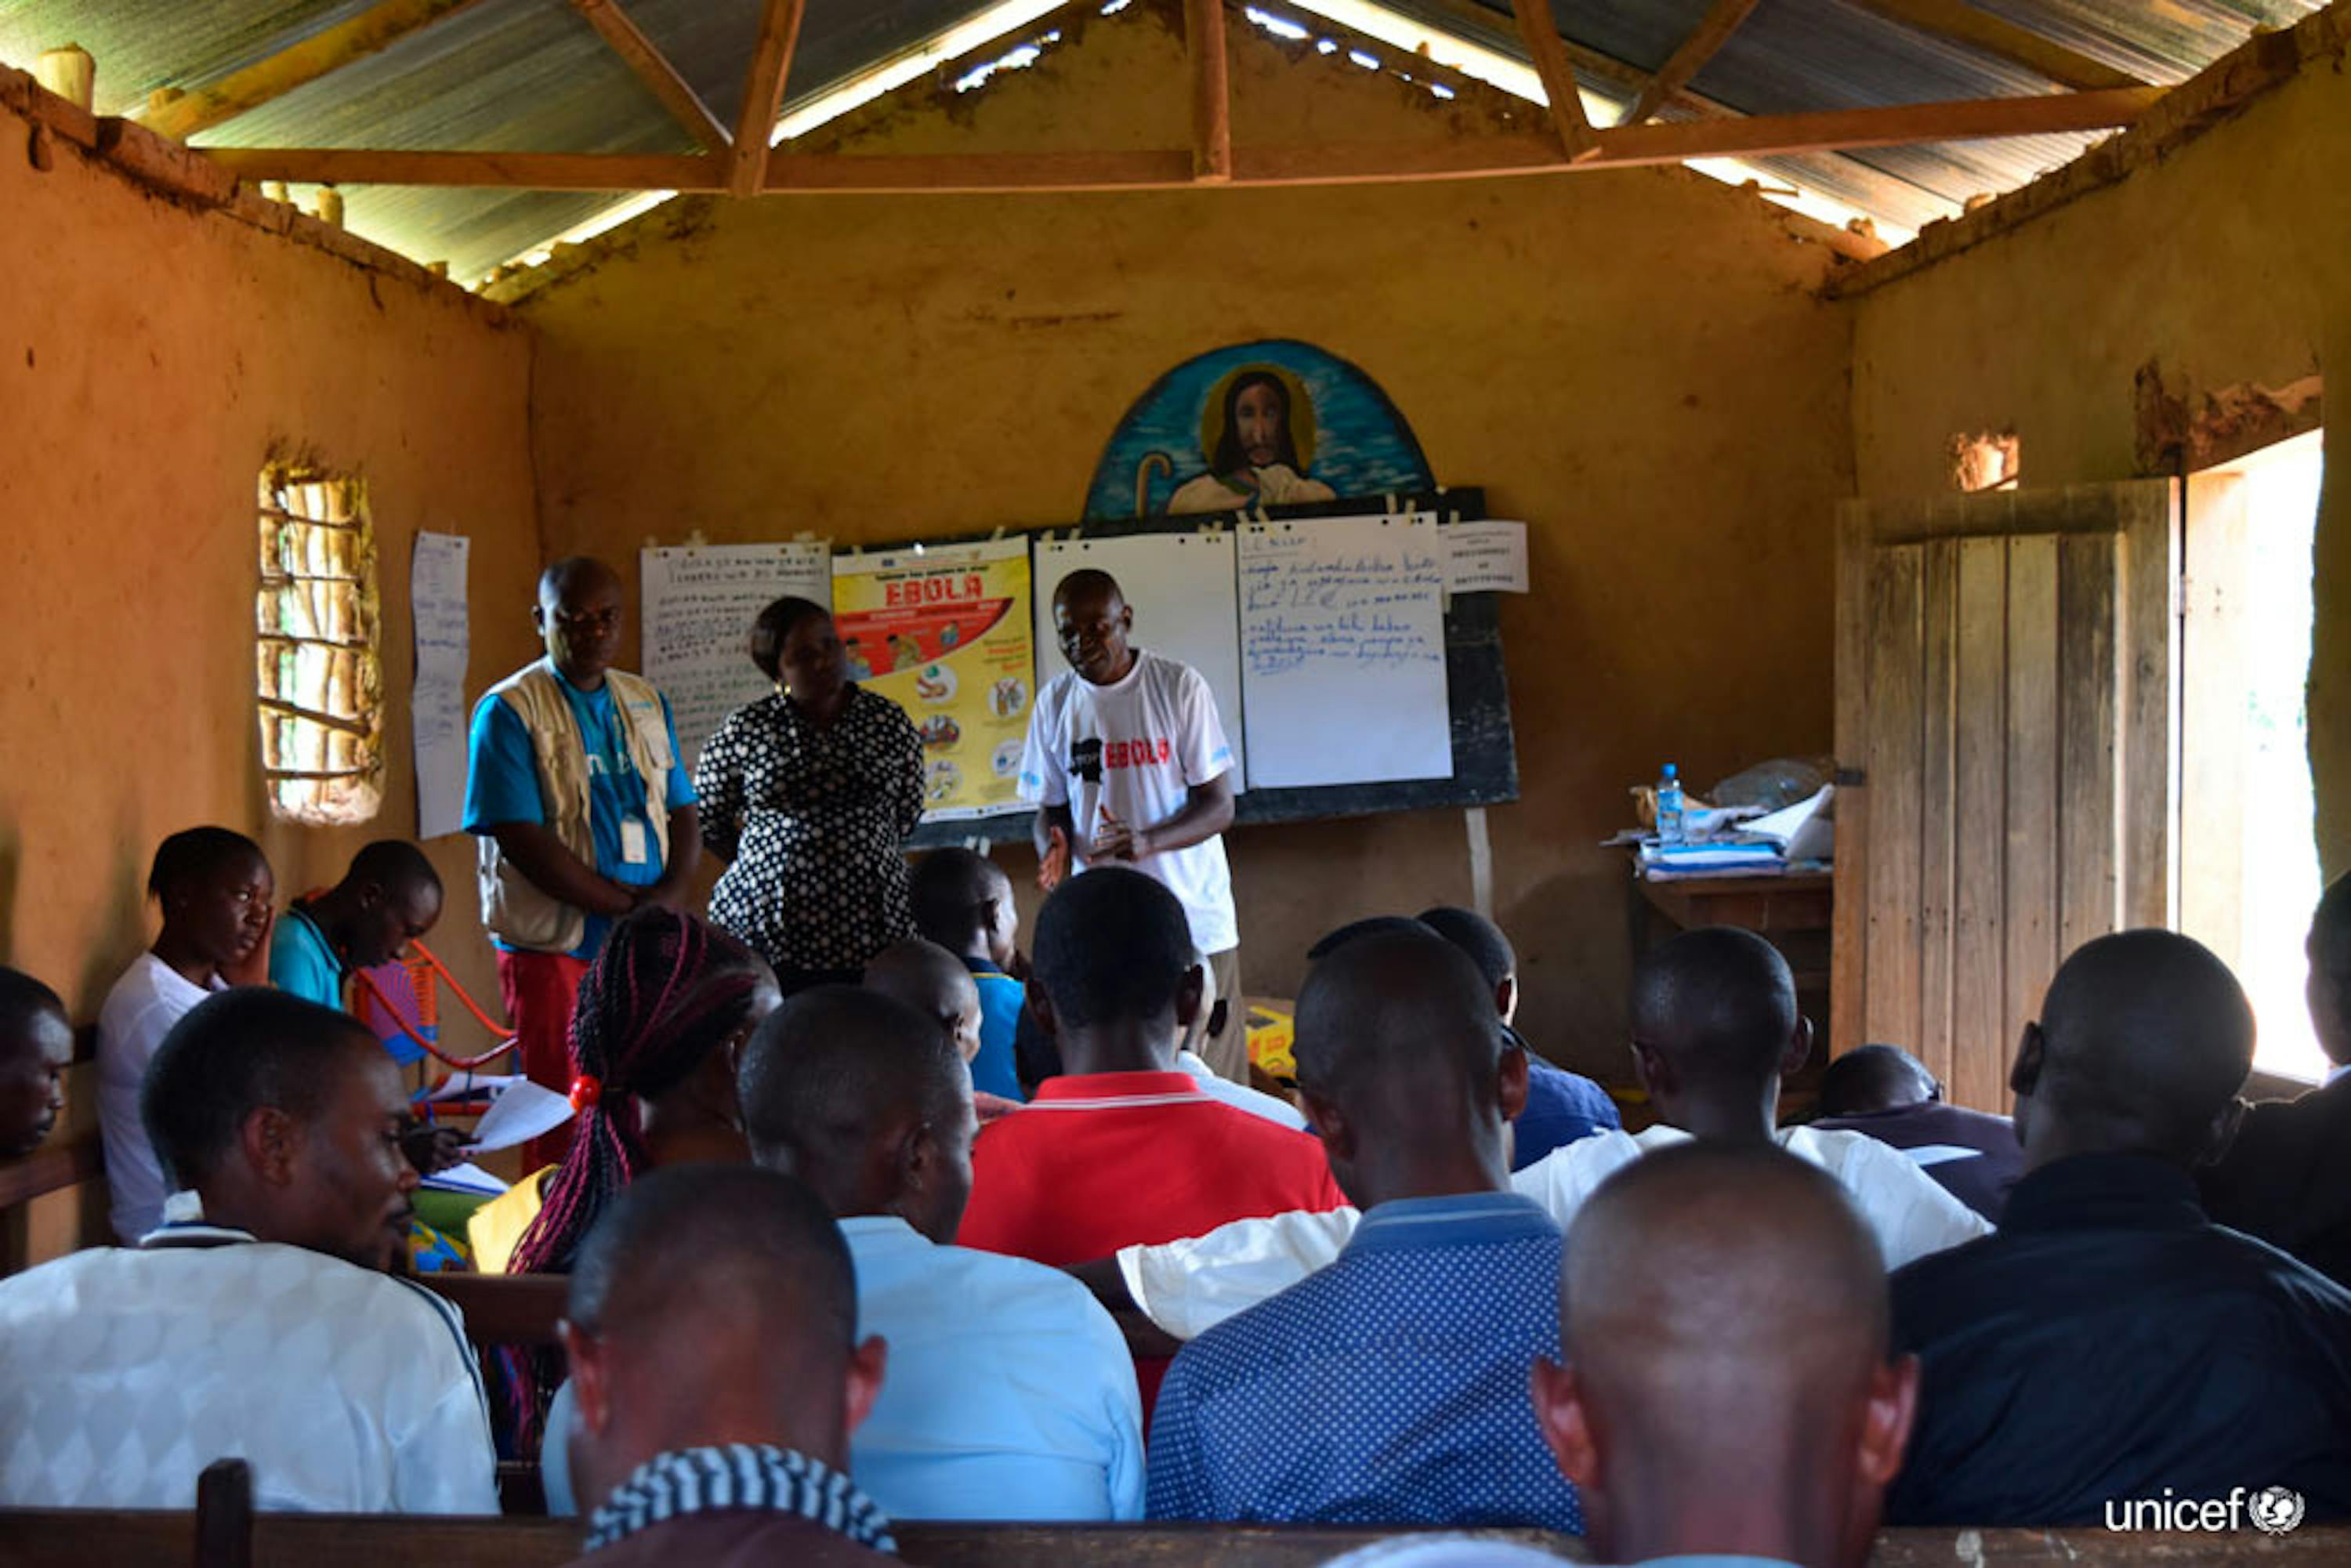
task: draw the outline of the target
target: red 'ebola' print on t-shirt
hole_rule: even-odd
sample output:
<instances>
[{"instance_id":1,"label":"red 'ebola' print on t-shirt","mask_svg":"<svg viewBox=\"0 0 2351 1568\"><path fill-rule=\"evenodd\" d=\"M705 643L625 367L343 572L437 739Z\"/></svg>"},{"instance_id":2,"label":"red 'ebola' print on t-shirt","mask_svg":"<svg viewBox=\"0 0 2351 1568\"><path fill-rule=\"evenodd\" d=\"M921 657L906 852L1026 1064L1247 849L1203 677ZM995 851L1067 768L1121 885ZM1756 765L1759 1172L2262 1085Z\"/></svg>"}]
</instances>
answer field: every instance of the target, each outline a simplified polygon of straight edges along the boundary
<instances>
[{"instance_id":1,"label":"red 'ebola' print on t-shirt","mask_svg":"<svg viewBox=\"0 0 2351 1568\"><path fill-rule=\"evenodd\" d=\"M1143 767L1166 763L1172 758L1172 744L1167 738L1142 739L1107 742L1104 750L1104 767L1112 768Z\"/></svg>"}]
</instances>

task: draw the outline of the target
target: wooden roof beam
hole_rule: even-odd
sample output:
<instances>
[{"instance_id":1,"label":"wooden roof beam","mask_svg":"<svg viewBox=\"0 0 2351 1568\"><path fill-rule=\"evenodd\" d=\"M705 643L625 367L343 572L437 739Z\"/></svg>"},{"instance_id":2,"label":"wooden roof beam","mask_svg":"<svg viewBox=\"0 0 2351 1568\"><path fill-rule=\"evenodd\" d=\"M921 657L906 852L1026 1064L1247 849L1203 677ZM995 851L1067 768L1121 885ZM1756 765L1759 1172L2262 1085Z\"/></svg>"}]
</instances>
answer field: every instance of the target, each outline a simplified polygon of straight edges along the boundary
<instances>
[{"instance_id":1,"label":"wooden roof beam","mask_svg":"<svg viewBox=\"0 0 2351 1568\"><path fill-rule=\"evenodd\" d=\"M410 34L479 4L481 0L382 0L363 13L269 56L211 85L151 107L138 120L147 129L182 140L249 111L385 47Z\"/></svg>"},{"instance_id":2,"label":"wooden roof beam","mask_svg":"<svg viewBox=\"0 0 2351 1568\"><path fill-rule=\"evenodd\" d=\"M1725 45L1755 7L1759 0L1715 0L1707 14L1641 90L1635 100L1619 120L1619 127L1638 126L1654 118L1670 98L1694 78L1702 67Z\"/></svg>"},{"instance_id":3,"label":"wooden roof beam","mask_svg":"<svg viewBox=\"0 0 2351 1568\"><path fill-rule=\"evenodd\" d=\"M739 197L756 194L760 190L807 0L766 0L737 121L724 188Z\"/></svg>"},{"instance_id":4,"label":"wooden roof beam","mask_svg":"<svg viewBox=\"0 0 2351 1568\"><path fill-rule=\"evenodd\" d=\"M1229 182L1233 170L1228 68L1223 0L1186 0L1186 42L1191 78L1194 179L1202 183Z\"/></svg>"},{"instance_id":5,"label":"wooden roof beam","mask_svg":"<svg viewBox=\"0 0 2351 1568\"><path fill-rule=\"evenodd\" d=\"M725 189L726 163L699 154L655 155L401 150L202 148L203 155L250 184L261 182L620 192L667 190L707 192Z\"/></svg>"},{"instance_id":6,"label":"wooden roof beam","mask_svg":"<svg viewBox=\"0 0 2351 1568\"><path fill-rule=\"evenodd\" d=\"M2162 89L2137 89L1683 122L1599 131L1585 159L1569 162L1551 135L1499 133L1432 143L1364 144L1290 148L1244 146L1235 150L1232 183L1238 186L1395 183L1669 163L1701 158L1832 152L1853 148L2092 131L2130 124L2162 95ZM723 164L705 157L559 153L222 148L204 150L205 157L246 181L630 191L727 189ZM1184 188L1195 183L1193 149L1115 153L953 154L779 154L771 158L774 193Z\"/></svg>"},{"instance_id":7,"label":"wooden roof beam","mask_svg":"<svg viewBox=\"0 0 2351 1568\"><path fill-rule=\"evenodd\" d=\"M2009 62L2023 67L2064 86L2081 90L2119 89L2147 85L2146 81L1959 0L1855 0L1866 10L1916 29L1963 43Z\"/></svg>"},{"instance_id":8,"label":"wooden roof beam","mask_svg":"<svg viewBox=\"0 0 2351 1568\"><path fill-rule=\"evenodd\" d=\"M1584 111L1563 41L1552 13L1551 0L1514 0L1512 7L1519 30L1543 86L1552 123L1563 153L1569 162L1579 162L1593 155L1594 132Z\"/></svg>"},{"instance_id":9,"label":"wooden roof beam","mask_svg":"<svg viewBox=\"0 0 2351 1568\"><path fill-rule=\"evenodd\" d=\"M572 5L596 30L680 125L711 154L724 154L733 143L726 127L715 116L695 89L676 70L614 0L569 0Z\"/></svg>"}]
</instances>

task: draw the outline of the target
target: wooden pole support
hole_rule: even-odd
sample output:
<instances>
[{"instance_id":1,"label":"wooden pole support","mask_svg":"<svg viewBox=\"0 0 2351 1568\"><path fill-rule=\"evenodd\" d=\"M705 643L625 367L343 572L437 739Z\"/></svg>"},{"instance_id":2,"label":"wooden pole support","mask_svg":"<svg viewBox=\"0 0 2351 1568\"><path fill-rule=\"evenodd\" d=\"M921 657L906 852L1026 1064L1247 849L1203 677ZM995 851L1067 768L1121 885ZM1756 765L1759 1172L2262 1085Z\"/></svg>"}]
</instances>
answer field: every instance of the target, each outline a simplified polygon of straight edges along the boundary
<instances>
[{"instance_id":1,"label":"wooden pole support","mask_svg":"<svg viewBox=\"0 0 2351 1568\"><path fill-rule=\"evenodd\" d=\"M1543 85L1553 126L1568 162L1581 162L1594 155L1598 146L1579 95L1573 70L1552 12L1551 0L1513 0L1513 12L1521 37Z\"/></svg>"},{"instance_id":2,"label":"wooden pole support","mask_svg":"<svg viewBox=\"0 0 2351 1568\"><path fill-rule=\"evenodd\" d=\"M1201 183L1230 183L1233 172L1229 83L1223 0L1186 0L1186 39L1191 74L1194 179Z\"/></svg>"}]
</instances>

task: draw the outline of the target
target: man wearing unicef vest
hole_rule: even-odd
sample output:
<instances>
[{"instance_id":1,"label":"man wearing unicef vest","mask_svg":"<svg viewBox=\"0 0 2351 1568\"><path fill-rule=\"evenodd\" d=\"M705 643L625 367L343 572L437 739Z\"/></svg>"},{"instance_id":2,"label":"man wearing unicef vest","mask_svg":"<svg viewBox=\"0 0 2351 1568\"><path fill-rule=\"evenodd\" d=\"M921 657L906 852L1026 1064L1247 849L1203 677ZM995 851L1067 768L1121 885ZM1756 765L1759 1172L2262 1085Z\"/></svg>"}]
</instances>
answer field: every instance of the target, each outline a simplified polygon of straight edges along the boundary
<instances>
[{"instance_id":1,"label":"man wearing unicef vest","mask_svg":"<svg viewBox=\"0 0 2351 1568\"><path fill-rule=\"evenodd\" d=\"M1207 681L1188 665L1129 645L1133 614L1115 579L1098 570L1081 570L1064 578L1053 592L1053 619L1061 651L1073 668L1044 685L1031 715L1019 782L1021 797L1039 804L1035 830L1041 887L1050 892L1075 869L1124 863L1166 884L1185 907L1195 947L1211 967L1215 996L1228 999L1223 1028L1202 1040L1198 1053L1220 1077L1247 1083L1246 1010L1239 982L1237 920L1221 833L1234 820L1233 755Z\"/></svg>"},{"instance_id":2,"label":"man wearing unicef vest","mask_svg":"<svg viewBox=\"0 0 2351 1568\"><path fill-rule=\"evenodd\" d=\"M479 878L484 924L494 939L502 998L519 1038L524 1072L534 1082L563 1092L569 1087L569 1024L577 989L613 920L645 902L679 907L699 856L700 841L691 775L680 766L674 726L665 698L644 679L610 667L618 647L622 612L622 586L611 567L577 556L557 562L542 574L534 617L547 654L486 693L472 717L464 827L481 839ZM559 1158L569 1141L569 1126L531 1145L528 1169Z\"/></svg>"}]
</instances>

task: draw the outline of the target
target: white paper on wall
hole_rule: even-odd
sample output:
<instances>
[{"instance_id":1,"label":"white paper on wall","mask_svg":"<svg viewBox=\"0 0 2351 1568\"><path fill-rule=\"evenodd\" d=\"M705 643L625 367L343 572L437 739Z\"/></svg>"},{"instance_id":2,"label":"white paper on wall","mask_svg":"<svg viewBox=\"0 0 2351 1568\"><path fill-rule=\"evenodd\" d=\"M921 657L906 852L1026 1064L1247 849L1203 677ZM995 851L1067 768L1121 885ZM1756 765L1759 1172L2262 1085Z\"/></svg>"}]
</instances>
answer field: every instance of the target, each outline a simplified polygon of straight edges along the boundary
<instances>
[{"instance_id":1,"label":"white paper on wall","mask_svg":"<svg viewBox=\"0 0 2351 1568\"><path fill-rule=\"evenodd\" d=\"M669 699L678 734L681 767L693 769L704 744L730 711L769 694L773 686L747 656L747 636L761 609L778 597L798 596L829 608L831 602L831 548L823 540L786 543L651 548L641 552L643 673Z\"/></svg>"},{"instance_id":2,"label":"white paper on wall","mask_svg":"<svg viewBox=\"0 0 2351 1568\"><path fill-rule=\"evenodd\" d=\"M1203 674L1215 698L1221 724L1235 752L1235 789L1246 788L1247 770L1233 532L1222 530L1040 540L1033 548L1038 688L1068 669L1056 638L1051 602L1054 589L1066 574L1088 568L1105 570L1117 579L1134 615L1134 645L1190 665Z\"/></svg>"},{"instance_id":3,"label":"white paper on wall","mask_svg":"<svg viewBox=\"0 0 2351 1568\"><path fill-rule=\"evenodd\" d=\"M467 765L467 709L464 687L469 654L467 587L468 538L422 531L415 538L412 561L411 601L414 644L414 679L411 703L420 840L446 835L461 831Z\"/></svg>"},{"instance_id":4,"label":"white paper on wall","mask_svg":"<svg viewBox=\"0 0 2351 1568\"><path fill-rule=\"evenodd\" d=\"M1521 593L1529 592L1526 525L1520 521L1492 519L1452 523L1438 530L1445 546L1446 587L1449 592L1503 591Z\"/></svg>"},{"instance_id":5,"label":"white paper on wall","mask_svg":"<svg viewBox=\"0 0 2351 1568\"><path fill-rule=\"evenodd\" d=\"M1443 543L1433 514L1245 524L1238 540L1244 713L1253 787L1321 786L1451 777L1453 773L1443 608L1446 587Z\"/></svg>"}]
</instances>

